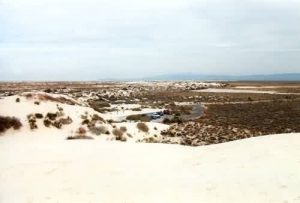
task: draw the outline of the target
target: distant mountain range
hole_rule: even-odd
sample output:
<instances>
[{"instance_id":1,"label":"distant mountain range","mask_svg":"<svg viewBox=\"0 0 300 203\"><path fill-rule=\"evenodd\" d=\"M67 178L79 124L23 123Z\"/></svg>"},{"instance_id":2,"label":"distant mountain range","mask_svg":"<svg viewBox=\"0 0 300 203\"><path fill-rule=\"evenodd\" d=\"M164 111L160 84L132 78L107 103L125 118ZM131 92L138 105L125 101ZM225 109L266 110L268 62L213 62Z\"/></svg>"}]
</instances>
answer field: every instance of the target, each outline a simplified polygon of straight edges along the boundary
<instances>
[{"instance_id":1,"label":"distant mountain range","mask_svg":"<svg viewBox=\"0 0 300 203\"><path fill-rule=\"evenodd\" d=\"M263 74L254 75L208 75L193 73L178 73L174 74L169 74L139 78L121 79L103 79L107 81L109 80L112 81L152 81L156 80L163 81L170 81L189 80L193 80L214 81L300 81L300 73L292 73L272 74L261 75Z\"/></svg>"},{"instance_id":2,"label":"distant mountain range","mask_svg":"<svg viewBox=\"0 0 300 203\"><path fill-rule=\"evenodd\" d=\"M204 80L233 81L300 81L300 73L288 73L278 74L258 75L240 75L242 76L234 75L206 75L190 73L184 73L180 74L172 74L156 76L150 77L142 78L142 80Z\"/></svg>"}]
</instances>

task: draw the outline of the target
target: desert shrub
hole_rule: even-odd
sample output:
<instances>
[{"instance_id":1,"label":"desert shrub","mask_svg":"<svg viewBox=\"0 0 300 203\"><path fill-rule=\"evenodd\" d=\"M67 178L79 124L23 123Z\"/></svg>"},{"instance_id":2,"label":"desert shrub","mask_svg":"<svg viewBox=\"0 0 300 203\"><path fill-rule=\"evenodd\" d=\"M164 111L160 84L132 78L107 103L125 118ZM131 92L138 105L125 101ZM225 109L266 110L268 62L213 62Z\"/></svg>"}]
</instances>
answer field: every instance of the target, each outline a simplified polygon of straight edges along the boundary
<instances>
[{"instance_id":1,"label":"desert shrub","mask_svg":"<svg viewBox=\"0 0 300 203\"><path fill-rule=\"evenodd\" d=\"M153 137L148 137L146 138L145 139L144 137L143 142L150 143L156 143L159 141Z\"/></svg>"},{"instance_id":2,"label":"desert shrub","mask_svg":"<svg viewBox=\"0 0 300 203\"><path fill-rule=\"evenodd\" d=\"M285 99L292 99L291 95L287 95L286 94Z\"/></svg>"},{"instance_id":3,"label":"desert shrub","mask_svg":"<svg viewBox=\"0 0 300 203\"><path fill-rule=\"evenodd\" d=\"M94 109L94 110L98 112L101 112L105 111L103 109L111 106L110 105L108 102L100 101L91 101L93 102L89 102L89 106Z\"/></svg>"},{"instance_id":4,"label":"desert shrub","mask_svg":"<svg viewBox=\"0 0 300 203\"><path fill-rule=\"evenodd\" d=\"M132 111L141 111L143 109L139 108L133 108Z\"/></svg>"},{"instance_id":5,"label":"desert shrub","mask_svg":"<svg viewBox=\"0 0 300 203\"><path fill-rule=\"evenodd\" d=\"M81 115L81 119L85 120L86 119L89 117L86 115Z\"/></svg>"},{"instance_id":6,"label":"desert shrub","mask_svg":"<svg viewBox=\"0 0 300 203\"><path fill-rule=\"evenodd\" d=\"M121 126L120 129L124 134L127 130L128 129L124 126Z\"/></svg>"},{"instance_id":7,"label":"desert shrub","mask_svg":"<svg viewBox=\"0 0 300 203\"><path fill-rule=\"evenodd\" d=\"M22 126L22 125L19 119L15 117L8 117L0 116L0 133L4 132L10 128L12 127L13 129L17 130L21 128Z\"/></svg>"},{"instance_id":8,"label":"desert shrub","mask_svg":"<svg viewBox=\"0 0 300 203\"><path fill-rule=\"evenodd\" d=\"M61 123L64 125L68 125L72 123L73 121L69 116L66 118L60 118L59 121Z\"/></svg>"},{"instance_id":9,"label":"desert shrub","mask_svg":"<svg viewBox=\"0 0 300 203\"><path fill-rule=\"evenodd\" d=\"M57 104L57 107L58 111L62 112L63 110L64 109Z\"/></svg>"},{"instance_id":10,"label":"desert shrub","mask_svg":"<svg viewBox=\"0 0 300 203\"><path fill-rule=\"evenodd\" d=\"M103 134L107 134L107 132L109 132L105 126L101 126L97 127L95 126L91 126L93 127L89 127L90 132L97 135Z\"/></svg>"},{"instance_id":11,"label":"desert shrub","mask_svg":"<svg viewBox=\"0 0 300 203\"><path fill-rule=\"evenodd\" d=\"M127 120L136 121L149 122L151 120L149 116L140 114L136 115L130 115L126 117Z\"/></svg>"},{"instance_id":12,"label":"desert shrub","mask_svg":"<svg viewBox=\"0 0 300 203\"><path fill-rule=\"evenodd\" d=\"M102 101L93 101L88 104L93 108L94 107L101 108L106 107L110 107L111 106L108 102Z\"/></svg>"},{"instance_id":13,"label":"desert shrub","mask_svg":"<svg viewBox=\"0 0 300 203\"><path fill-rule=\"evenodd\" d=\"M101 121L105 123L105 120L103 118L96 114L93 114L92 119L92 121Z\"/></svg>"},{"instance_id":14,"label":"desert shrub","mask_svg":"<svg viewBox=\"0 0 300 203\"><path fill-rule=\"evenodd\" d=\"M49 120L51 119L47 116L46 116L43 122L45 123L43 124L47 127L50 127L51 125L59 129L62 128L63 125L68 125L72 123L73 121L69 116L66 118L62 118L53 120Z\"/></svg>"},{"instance_id":15,"label":"desert shrub","mask_svg":"<svg viewBox=\"0 0 300 203\"><path fill-rule=\"evenodd\" d=\"M61 117L65 115L63 111L64 110L60 110L56 113L58 117Z\"/></svg>"},{"instance_id":16,"label":"desert shrub","mask_svg":"<svg viewBox=\"0 0 300 203\"><path fill-rule=\"evenodd\" d=\"M35 113L35 117L38 119L42 119L43 118L43 114L39 113Z\"/></svg>"},{"instance_id":17,"label":"desert shrub","mask_svg":"<svg viewBox=\"0 0 300 203\"><path fill-rule=\"evenodd\" d=\"M53 126L59 129L61 129L62 125L63 124L59 121L54 121L52 124Z\"/></svg>"},{"instance_id":18,"label":"desert shrub","mask_svg":"<svg viewBox=\"0 0 300 203\"><path fill-rule=\"evenodd\" d=\"M137 123L137 127L140 131L144 132L148 132L149 130L148 126L144 123Z\"/></svg>"},{"instance_id":19,"label":"desert shrub","mask_svg":"<svg viewBox=\"0 0 300 203\"><path fill-rule=\"evenodd\" d=\"M44 92L49 93L53 92L52 91L51 89L45 89Z\"/></svg>"},{"instance_id":20,"label":"desert shrub","mask_svg":"<svg viewBox=\"0 0 300 203\"><path fill-rule=\"evenodd\" d=\"M88 119L84 119L86 120L83 120L81 124L84 125L88 125L90 122L90 120Z\"/></svg>"},{"instance_id":21,"label":"desert shrub","mask_svg":"<svg viewBox=\"0 0 300 203\"><path fill-rule=\"evenodd\" d=\"M164 118L163 121L164 124L179 123L183 123L182 119L178 116L174 116L172 119L168 118Z\"/></svg>"},{"instance_id":22,"label":"desert shrub","mask_svg":"<svg viewBox=\"0 0 300 203\"><path fill-rule=\"evenodd\" d=\"M46 127L50 127L51 123L52 123L51 120L50 120L47 118L45 118L43 122Z\"/></svg>"},{"instance_id":23,"label":"desert shrub","mask_svg":"<svg viewBox=\"0 0 300 203\"><path fill-rule=\"evenodd\" d=\"M154 130L157 130L157 127L155 125Z\"/></svg>"},{"instance_id":24,"label":"desert shrub","mask_svg":"<svg viewBox=\"0 0 300 203\"><path fill-rule=\"evenodd\" d=\"M28 99L33 97L34 96L30 93L27 94L23 96L27 97L25 98Z\"/></svg>"},{"instance_id":25,"label":"desert shrub","mask_svg":"<svg viewBox=\"0 0 300 203\"><path fill-rule=\"evenodd\" d=\"M123 137L122 135L121 140L123 142L127 141L127 139L124 135Z\"/></svg>"},{"instance_id":26,"label":"desert shrub","mask_svg":"<svg viewBox=\"0 0 300 203\"><path fill-rule=\"evenodd\" d=\"M50 119L51 120L55 120L57 117L58 116L57 113L47 113L46 117Z\"/></svg>"},{"instance_id":27,"label":"desert shrub","mask_svg":"<svg viewBox=\"0 0 300 203\"><path fill-rule=\"evenodd\" d=\"M76 132L77 134L83 136L81 135L85 135L87 131L86 130L84 127L79 127Z\"/></svg>"},{"instance_id":28,"label":"desert shrub","mask_svg":"<svg viewBox=\"0 0 300 203\"><path fill-rule=\"evenodd\" d=\"M86 132L87 132L85 128L83 127L79 127L76 132L76 135L72 136L69 136L65 139L69 140L82 139L93 139L92 137L88 136L86 136Z\"/></svg>"},{"instance_id":29,"label":"desert shrub","mask_svg":"<svg viewBox=\"0 0 300 203\"><path fill-rule=\"evenodd\" d=\"M20 102L20 98L16 98L16 102Z\"/></svg>"},{"instance_id":30,"label":"desert shrub","mask_svg":"<svg viewBox=\"0 0 300 203\"><path fill-rule=\"evenodd\" d=\"M35 129L39 128L38 127L36 123L36 119L34 115L31 115L28 120L30 127L31 130Z\"/></svg>"},{"instance_id":31,"label":"desert shrub","mask_svg":"<svg viewBox=\"0 0 300 203\"><path fill-rule=\"evenodd\" d=\"M163 121L164 124L168 124L172 122L171 121L169 118L164 118Z\"/></svg>"},{"instance_id":32,"label":"desert shrub","mask_svg":"<svg viewBox=\"0 0 300 203\"><path fill-rule=\"evenodd\" d=\"M75 105L75 102L71 100L61 96L62 97L54 97L50 95L46 94L39 94L37 95L39 100L42 101L50 101L62 103L64 104Z\"/></svg>"},{"instance_id":33,"label":"desert shrub","mask_svg":"<svg viewBox=\"0 0 300 203\"><path fill-rule=\"evenodd\" d=\"M114 135L115 135L116 140L121 140L123 136L123 132L119 129L115 128L115 130L114 128L112 132L113 134Z\"/></svg>"},{"instance_id":34,"label":"desert shrub","mask_svg":"<svg viewBox=\"0 0 300 203\"><path fill-rule=\"evenodd\" d=\"M173 116L175 117L171 120L172 122L173 123L183 123L182 119L178 116Z\"/></svg>"},{"instance_id":35,"label":"desert shrub","mask_svg":"<svg viewBox=\"0 0 300 203\"><path fill-rule=\"evenodd\" d=\"M39 101L35 101L34 104L39 105L41 103Z\"/></svg>"},{"instance_id":36,"label":"desert shrub","mask_svg":"<svg viewBox=\"0 0 300 203\"><path fill-rule=\"evenodd\" d=\"M92 137L84 135L79 135L75 136L69 136L65 139L69 140L84 139L94 139Z\"/></svg>"}]
</instances>

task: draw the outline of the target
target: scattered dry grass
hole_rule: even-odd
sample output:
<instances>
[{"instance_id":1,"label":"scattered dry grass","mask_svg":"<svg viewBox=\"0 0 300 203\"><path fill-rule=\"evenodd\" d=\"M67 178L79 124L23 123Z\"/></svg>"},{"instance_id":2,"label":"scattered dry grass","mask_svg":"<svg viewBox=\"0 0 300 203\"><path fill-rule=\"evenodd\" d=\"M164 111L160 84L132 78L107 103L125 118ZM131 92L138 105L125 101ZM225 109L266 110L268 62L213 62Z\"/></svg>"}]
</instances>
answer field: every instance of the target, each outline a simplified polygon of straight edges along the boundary
<instances>
[{"instance_id":1,"label":"scattered dry grass","mask_svg":"<svg viewBox=\"0 0 300 203\"><path fill-rule=\"evenodd\" d=\"M49 101L61 103L65 104L74 105L76 104L73 100L69 99L66 98L61 96L57 97L54 97L47 94L37 94L36 97L39 101ZM33 98L34 95L30 93L29 93L24 96L28 99Z\"/></svg>"}]
</instances>

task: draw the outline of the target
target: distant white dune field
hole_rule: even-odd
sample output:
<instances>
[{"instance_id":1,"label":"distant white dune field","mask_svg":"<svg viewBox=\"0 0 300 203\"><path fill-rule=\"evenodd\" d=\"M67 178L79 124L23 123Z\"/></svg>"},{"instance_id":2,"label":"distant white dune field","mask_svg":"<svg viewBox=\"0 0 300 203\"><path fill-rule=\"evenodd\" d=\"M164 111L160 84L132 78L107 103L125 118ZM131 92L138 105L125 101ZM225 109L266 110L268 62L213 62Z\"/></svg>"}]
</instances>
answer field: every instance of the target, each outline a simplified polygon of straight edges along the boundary
<instances>
[{"instance_id":1,"label":"distant white dune field","mask_svg":"<svg viewBox=\"0 0 300 203\"><path fill-rule=\"evenodd\" d=\"M100 142L96 140L80 140L70 141L62 139L59 135L12 135L0 137L0 202L23 202L27 203L50 202L105 202L109 203L120 202L145 203L160 202L249 202L300 202L300 133L287 134L263 136L215 145L196 147L190 147L177 145L136 143L106 142Z\"/></svg>"}]
</instances>

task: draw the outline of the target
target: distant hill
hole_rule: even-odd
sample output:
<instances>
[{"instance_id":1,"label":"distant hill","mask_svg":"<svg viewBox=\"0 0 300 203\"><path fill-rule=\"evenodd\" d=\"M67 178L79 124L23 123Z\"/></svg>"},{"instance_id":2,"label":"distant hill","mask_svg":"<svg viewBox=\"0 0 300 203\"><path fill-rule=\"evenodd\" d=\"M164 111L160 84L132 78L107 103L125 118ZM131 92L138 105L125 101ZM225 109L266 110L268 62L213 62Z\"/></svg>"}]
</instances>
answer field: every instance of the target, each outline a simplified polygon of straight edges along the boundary
<instances>
[{"instance_id":1,"label":"distant hill","mask_svg":"<svg viewBox=\"0 0 300 203\"><path fill-rule=\"evenodd\" d=\"M207 80L228 81L300 81L300 73L288 73L278 74L258 75L245 75L241 76L233 75L206 75L190 73L181 73L179 74L169 74L156 76L140 78L137 80Z\"/></svg>"}]
</instances>

